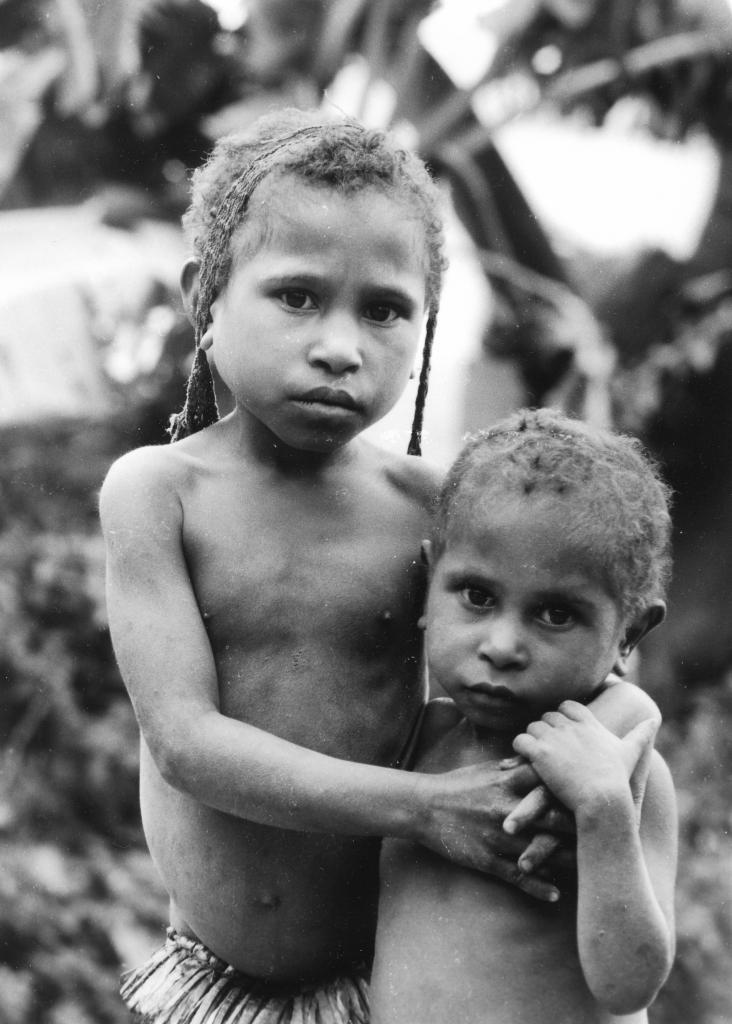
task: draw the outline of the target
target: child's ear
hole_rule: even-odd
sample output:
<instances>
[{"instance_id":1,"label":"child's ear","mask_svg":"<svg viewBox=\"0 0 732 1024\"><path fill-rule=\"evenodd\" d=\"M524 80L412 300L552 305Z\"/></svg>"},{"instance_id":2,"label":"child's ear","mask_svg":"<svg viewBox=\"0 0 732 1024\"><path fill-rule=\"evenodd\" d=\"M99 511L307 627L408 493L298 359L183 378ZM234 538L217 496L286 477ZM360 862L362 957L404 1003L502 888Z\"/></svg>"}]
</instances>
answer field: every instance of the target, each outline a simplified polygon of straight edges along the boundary
<instances>
[{"instance_id":1,"label":"child's ear","mask_svg":"<svg viewBox=\"0 0 732 1024\"><path fill-rule=\"evenodd\" d=\"M613 671L622 677L627 673L629 656L642 639L664 620L666 613L666 604L661 600L657 600L640 612L628 626L621 641Z\"/></svg>"},{"instance_id":2,"label":"child's ear","mask_svg":"<svg viewBox=\"0 0 732 1024\"><path fill-rule=\"evenodd\" d=\"M180 276L180 290L186 314L190 322L195 326L195 314L198 300L200 261L194 258L188 258L184 264Z\"/></svg>"}]
</instances>

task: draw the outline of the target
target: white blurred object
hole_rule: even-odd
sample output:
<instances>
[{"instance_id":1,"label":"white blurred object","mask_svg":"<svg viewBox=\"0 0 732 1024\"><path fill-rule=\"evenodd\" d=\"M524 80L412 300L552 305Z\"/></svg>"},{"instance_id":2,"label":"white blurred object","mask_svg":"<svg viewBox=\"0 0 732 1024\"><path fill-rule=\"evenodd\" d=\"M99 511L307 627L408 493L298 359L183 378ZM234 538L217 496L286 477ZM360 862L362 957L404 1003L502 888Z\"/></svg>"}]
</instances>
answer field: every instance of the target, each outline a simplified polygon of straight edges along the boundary
<instances>
[{"instance_id":1,"label":"white blurred object","mask_svg":"<svg viewBox=\"0 0 732 1024\"><path fill-rule=\"evenodd\" d=\"M222 28L226 31L236 31L245 23L246 17L246 3L242 0L204 0L205 3L216 11Z\"/></svg>"},{"instance_id":2,"label":"white blurred object","mask_svg":"<svg viewBox=\"0 0 732 1024\"><path fill-rule=\"evenodd\" d=\"M475 88L488 73L498 52L504 47L520 37L544 8L568 29L575 30L587 24L597 9L599 0L443 0L421 22L418 31L419 38L423 46L440 65L458 88L467 90Z\"/></svg>"},{"instance_id":3,"label":"white blurred object","mask_svg":"<svg viewBox=\"0 0 732 1024\"><path fill-rule=\"evenodd\" d=\"M389 127L397 105L397 96L393 87L382 79L373 77L367 61L359 55L352 55L342 67L326 91L323 106L357 118L369 128L382 129Z\"/></svg>"},{"instance_id":4,"label":"white blurred object","mask_svg":"<svg viewBox=\"0 0 732 1024\"><path fill-rule=\"evenodd\" d=\"M145 323L151 295L157 282L174 291L185 252L180 232L171 225L149 222L133 233L114 230L98 223L92 209L71 207L4 212L0 220L0 424L27 422L50 417L91 417L108 415L113 408L106 359L113 354L112 367L150 361L149 331L135 337L135 351L123 354L127 323Z\"/></svg>"},{"instance_id":5,"label":"white blurred object","mask_svg":"<svg viewBox=\"0 0 732 1024\"><path fill-rule=\"evenodd\" d=\"M712 144L702 137L684 143L662 142L641 134L619 133L552 117L539 116L518 120L502 128L496 135L496 144L541 222L554 236L599 253L619 253L643 247L659 247L678 259L687 259L695 249L712 206L719 172L719 158Z\"/></svg>"},{"instance_id":6,"label":"white blurred object","mask_svg":"<svg viewBox=\"0 0 732 1024\"><path fill-rule=\"evenodd\" d=\"M480 17L486 5L495 8L496 4L461 2L446 0L425 17L418 27L418 37L424 47L460 89L470 89L477 85L489 70L498 48L498 39L495 33L487 29ZM515 5L523 9L527 4L532 7L538 6L537 0L518 0Z\"/></svg>"}]
</instances>

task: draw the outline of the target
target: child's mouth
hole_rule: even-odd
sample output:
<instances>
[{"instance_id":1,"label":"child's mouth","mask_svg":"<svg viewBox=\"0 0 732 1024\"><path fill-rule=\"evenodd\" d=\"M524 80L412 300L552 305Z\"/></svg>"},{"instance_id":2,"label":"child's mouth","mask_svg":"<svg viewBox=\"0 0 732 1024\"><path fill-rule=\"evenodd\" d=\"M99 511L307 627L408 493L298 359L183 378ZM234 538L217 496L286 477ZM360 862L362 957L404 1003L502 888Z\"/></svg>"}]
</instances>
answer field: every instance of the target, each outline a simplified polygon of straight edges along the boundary
<instances>
[{"instance_id":1,"label":"child's mouth","mask_svg":"<svg viewBox=\"0 0 732 1024\"><path fill-rule=\"evenodd\" d=\"M322 386L311 390L298 397L297 401L302 404L313 405L323 405L355 411L359 410L359 405L350 393L345 390Z\"/></svg>"}]
</instances>

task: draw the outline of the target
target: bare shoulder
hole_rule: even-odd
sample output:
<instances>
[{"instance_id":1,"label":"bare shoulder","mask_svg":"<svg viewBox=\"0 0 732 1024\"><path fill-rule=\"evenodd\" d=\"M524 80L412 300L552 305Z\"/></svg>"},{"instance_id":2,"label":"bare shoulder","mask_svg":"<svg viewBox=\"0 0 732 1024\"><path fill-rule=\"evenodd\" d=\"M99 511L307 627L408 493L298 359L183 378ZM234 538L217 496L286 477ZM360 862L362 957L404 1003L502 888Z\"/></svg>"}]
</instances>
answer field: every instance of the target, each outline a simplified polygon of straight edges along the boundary
<instances>
[{"instance_id":1,"label":"bare shoulder","mask_svg":"<svg viewBox=\"0 0 732 1024\"><path fill-rule=\"evenodd\" d=\"M133 450L116 460L110 468L102 485L99 497L99 505L102 527L105 531L121 518L128 523L153 510L163 511L175 504L176 484L181 472L180 457L173 453L169 446L151 446Z\"/></svg>"},{"instance_id":2,"label":"bare shoulder","mask_svg":"<svg viewBox=\"0 0 732 1024\"><path fill-rule=\"evenodd\" d=\"M196 437L173 444L141 447L124 454L112 464L102 485L99 498L100 515L103 529L120 515L128 522L143 516L158 515L180 511L182 497L188 484L201 470L205 463L199 452L200 442Z\"/></svg>"},{"instance_id":3,"label":"bare shoulder","mask_svg":"<svg viewBox=\"0 0 732 1024\"><path fill-rule=\"evenodd\" d=\"M374 449L382 470L390 484L423 508L431 509L438 495L444 476L444 470L421 457L395 453L387 453L379 449Z\"/></svg>"},{"instance_id":4,"label":"bare shoulder","mask_svg":"<svg viewBox=\"0 0 732 1024\"><path fill-rule=\"evenodd\" d=\"M606 702L611 701L628 712L629 727L645 719L652 719L658 723L661 723L661 713L656 703L640 686L611 673L595 695L595 699L601 698Z\"/></svg>"}]
</instances>

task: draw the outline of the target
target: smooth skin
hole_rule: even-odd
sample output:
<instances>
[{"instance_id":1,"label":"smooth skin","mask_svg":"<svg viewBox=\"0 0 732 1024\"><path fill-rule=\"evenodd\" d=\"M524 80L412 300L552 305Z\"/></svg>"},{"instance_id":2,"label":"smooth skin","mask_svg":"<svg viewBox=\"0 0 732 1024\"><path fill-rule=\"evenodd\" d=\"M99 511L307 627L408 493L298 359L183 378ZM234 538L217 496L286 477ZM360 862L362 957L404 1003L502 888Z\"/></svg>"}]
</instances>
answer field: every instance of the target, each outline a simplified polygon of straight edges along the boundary
<instances>
[{"instance_id":1,"label":"smooth skin","mask_svg":"<svg viewBox=\"0 0 732 1024\"><path fill-rule=\"evenodd\" d=\"M108 553L108 607L115 652L141 728L141 808L148 845L171 899L171 924L249 975L300 982L347 970L370 959L375 925L379 836L403 836L546 897L554 887L519 872L515 860L527 841L502 833L501 821L537 780L530 766L504 773L494 765L474 765L437 776L395 770L425 699L418 624L426 586L418 541L426 532L439 474L420 459L385 454L358 435L396 403L415 361L425 319L425 241L422 227L394 197L372 188L345 194L276 174L256 188L246 224L234 235L232 275L214 303L203 344L235 398L234 412L213 426L176 444L136 450L114 464L101 491L101 515ZM633 692L608 704L609 722L637 721L645 711ZM198 265L191 260L183 270L183 293L191 312L197 299Z\"/></svg>"},{"instance_id":2,"label":"smooth skin","mask_svg":"<svg viewBox=\"0 0 732 1024\"><path fill-rule=\"evenodd\" d=\"M577 830L577 880L555 905L530 900L517 890L447 862L405 841L386 841L381 861L382 885L372 989L373 1024L437 1024L449 1020L467 1024L605 1024L618 1018L638 1024L647 1020L645 1010L668 975L674 952L673 895L676 859L676 810L672 784L665 763L651 750L656 722L640 723L622 740L611 734L585 706L611 670L624 670L631 650L664 616L660 601L628 620L585 553L571 541L571 510L563 499L499 497L450 527L446 550L433 560L424 624L428 669L451 699L430 703L417 760L418 772L440 772L475 763L494 763L516 752L529 760L553 795L573 813ZM639 827L631 777L638 771L647 773Z\"/></svg>"}]
</instances>

